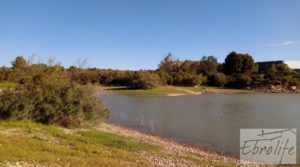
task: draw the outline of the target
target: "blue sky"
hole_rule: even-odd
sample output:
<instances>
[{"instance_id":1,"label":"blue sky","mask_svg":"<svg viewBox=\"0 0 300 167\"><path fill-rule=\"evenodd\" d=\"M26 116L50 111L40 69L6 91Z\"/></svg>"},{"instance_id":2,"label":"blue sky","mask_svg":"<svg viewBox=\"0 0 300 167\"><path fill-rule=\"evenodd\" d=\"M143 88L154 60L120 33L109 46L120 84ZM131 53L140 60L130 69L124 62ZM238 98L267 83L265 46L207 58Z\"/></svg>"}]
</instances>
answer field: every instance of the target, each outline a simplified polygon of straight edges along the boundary
<instances>
[{"instance_id":1,"label":"blue sky","mask_svg":"<svg viewBox=\"0 0 300 167\"><path fill-rule=\"evenodd\" d=\"M215 55L221 63L228 53L234 50L243 53L250 53L256 61L271 60L300 60L300 0L294 0L0 0L0 66L4 65L8 66L16 56L21 55L29 58L34 52L41 61L53 56L65 66L74 65L79 58L88 60L88 65L92 67L120 69L155 69L163 57L170 51L176 58L196 60L205 55Z\"/></svg>"}]
</instances>

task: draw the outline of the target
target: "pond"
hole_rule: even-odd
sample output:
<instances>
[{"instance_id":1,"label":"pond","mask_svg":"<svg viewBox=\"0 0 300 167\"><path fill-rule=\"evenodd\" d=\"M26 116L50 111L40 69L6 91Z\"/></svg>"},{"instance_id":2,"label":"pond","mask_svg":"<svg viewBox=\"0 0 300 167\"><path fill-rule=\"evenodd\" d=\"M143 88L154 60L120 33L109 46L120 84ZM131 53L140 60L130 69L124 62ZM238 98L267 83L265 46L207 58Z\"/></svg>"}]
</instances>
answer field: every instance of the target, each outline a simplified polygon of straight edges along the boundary
<instances>
[{"instance_id":1,"label":"pond","mask_svg":"<svg viewBox=\"0 0 300 167\"><path fill-rule=\"evenodd\" d=\"M213 94L170 97L166 96L130 96L111 94L102 94L101 97L111 111L109 121L113 123L118 124L132 128L166 137L214 151L235 155L239 155L239 137L240 129L255 128L291 128L300 129L300 94ZM297 152L300 153L299 145L300 140L297 141ZM300 154L297 154L298 163L300 158ZM300 130L296 136L299 140Z\"/></svg>"}]
</instances>

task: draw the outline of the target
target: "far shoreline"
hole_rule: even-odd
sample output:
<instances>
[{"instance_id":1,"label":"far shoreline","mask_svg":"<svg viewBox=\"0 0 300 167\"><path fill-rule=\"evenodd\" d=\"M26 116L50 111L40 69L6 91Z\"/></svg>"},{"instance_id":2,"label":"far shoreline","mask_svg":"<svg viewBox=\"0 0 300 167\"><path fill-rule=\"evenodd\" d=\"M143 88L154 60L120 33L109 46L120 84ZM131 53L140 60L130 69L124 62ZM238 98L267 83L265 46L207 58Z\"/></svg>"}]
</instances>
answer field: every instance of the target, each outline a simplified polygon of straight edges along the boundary
<instances>
[{"instance_id":1,"label":"far shoreline","mask_svg":"<svg viewBox=\"0 0 300 167\"><path fill-rule=\"evenodd\" d=\"M227 95L234 94L299 94L300 92L298 90L294 92L283 91L279 92L272 92L271 90L261 89L234 89L230 88L208 87L201 87L203 86L195 87L191 87L169 86L162 86L157 88L149 89L129 89L123 86L96 86L97 88L97 92L99 92L102 94L115 94L133 96L164 96L168 97L187 96L191 96L213 94L229 94Z\"/></svg>"}]
</instances>

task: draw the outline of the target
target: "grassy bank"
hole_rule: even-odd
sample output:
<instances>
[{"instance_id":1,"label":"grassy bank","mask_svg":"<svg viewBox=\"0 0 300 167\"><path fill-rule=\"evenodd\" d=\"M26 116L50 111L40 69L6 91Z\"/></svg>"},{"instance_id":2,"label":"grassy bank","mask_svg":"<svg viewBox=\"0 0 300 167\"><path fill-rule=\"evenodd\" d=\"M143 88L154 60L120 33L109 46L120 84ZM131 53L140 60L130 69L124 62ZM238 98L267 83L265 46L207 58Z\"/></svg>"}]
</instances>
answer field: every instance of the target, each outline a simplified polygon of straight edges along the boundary
<instances>
[{"instance_id":1,"label":"grassy bank","mask_svg":"<svg viewBox=\"0 0 300 167\"><path fill-rule=\"evenodd\" d=\"M160 139L112 125L108 124L99 125L99 127L84 129L66 129L55 126L48 126L30 122L24 121L19 122L15 121L0 121L0 166L19 164L31 165L58 166L149 166L201 166L205 165L212 166L235 166L237 162L236 160L207 153L190 148L166 142Z\"/></svg>"},{"instance_id":2,"label":"grassy bank","mask_svg":"<svg viewBox=\"0 0 300 167\"><path fill-rule=\"evenodd\" d=\"M209 93L231 94L246 93L252 93L254 92L249 90L235 89L231 89L212 87L204 86L192 87L172 86L164 86L158 87L151 89L129 89L125 87L118 87L114 86L110 87L103 86L105 87L99 87L99 89L105 92L122 94L126 95L130 95L151 96L168 96L189 95L195 95Z\"/></svg>"},{"instance_id":3,"label":"grassy bank","mask_svg":"<svg viewBox=\"0 0 300 167\"><path fill-rule=\"evenodd\" d=\"M206 88L202 86L196 87L188 87L170 86L162 86L151 89L129 89L126 87L118 87L112 86L114 87L102 87L101 86L102 90L110 92L123 94L126 95L136 95L151 96L156 95L160 96L167 95L176 95L191 94L200 93Z\"/></svg>"}]
</instances>

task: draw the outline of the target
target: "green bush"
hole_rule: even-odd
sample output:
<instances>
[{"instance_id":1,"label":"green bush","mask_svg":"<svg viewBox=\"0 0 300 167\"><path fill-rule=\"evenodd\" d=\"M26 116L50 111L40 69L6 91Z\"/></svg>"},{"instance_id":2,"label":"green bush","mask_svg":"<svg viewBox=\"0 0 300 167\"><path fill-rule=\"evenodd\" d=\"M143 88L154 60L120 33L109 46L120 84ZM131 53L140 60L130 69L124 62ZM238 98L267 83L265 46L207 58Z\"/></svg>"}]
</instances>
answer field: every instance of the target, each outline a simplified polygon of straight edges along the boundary
<instances>
[{"instance_id":1,"label":"green bush","mask_svg":"<svg viewBox=\"0 0 300 167\"><path fill-rule=\"evenodd\" d=\"M131 85L130 83L130 88L135 89L151 89L153 88L161 85L161 80L158 74L149 72L147 71L137 71L139 72L135 72L133 78Z\"/></svg>"},{"instance_id":2,"label":"green bush","mask_svg":"<svg viewBox=\"0 0 300 167\"><path fill-rule=\"evenodd\" d=\"M206 81L206 79L202 74L196 75L198 74L191 74L186 72L180 71L182 72L176 73L173 77L173 83L174 85L185 86L196 86L201 84Z\"/></svg>"},{"instance_id":3,"label":"green bush","mask_svg":"<svg viewBox=\"0 0 300 167\"><path fill-rule=\"evenodd\" d=\"M159 76L161 80L162 85L171 85L172 82L173 84L172 76L166 72L162 70L158 70L156 71L155 71Z\"/></svg>"},{"instance_id":4,"label":"green bush","mask_svg":"<svg viewBox=\"0 0 300 167\"><path fill-rule=\"evenodd\" d=\"M181 83L183 83L180 85L187 86L196 86L201 84L202 82L202 75L192 75L188 77L182 79Z\"/></svg>"},{"instance_id":5,"label":"green bush","mask_svg":"<svg viewBox=\"0 0 300 167\"><path fill-rule=\"evenodd\" d=\"M227 82L227 76L222 73L215 73L208 76L208 84L212 86L214 86L223 87Z\"/></svg>"},{"instance_id":6,"label":"green bush","mask_svg":"<svg viewBox=\"0 0 300 167\"><path fill-rule=\"evenodd\" d=\"M252 81L251 77L248 76L244 74L236 74L234 75L230 77L229 76L229 80L227 84L225 85L229 87L239 88L243 88L250 85Z\"/></svg>"},{"instance_id":7,"label":"green bush","mask_svg":"<svg viewBox=\"0 0 300 167\"><path fill-rule=\"evenodd\" d=\"M86 86L80 86L71 82L64 71L56 71L53 67L43 68L31 75L14 89L4 90L0 96L0 119L32 120L46 124L58 124L64 126L76 126L84 124L88 120L97 120L106 117L108 112L103 105L99 98L95 96L94 90Z\"/></svg>"}]
</instances>

